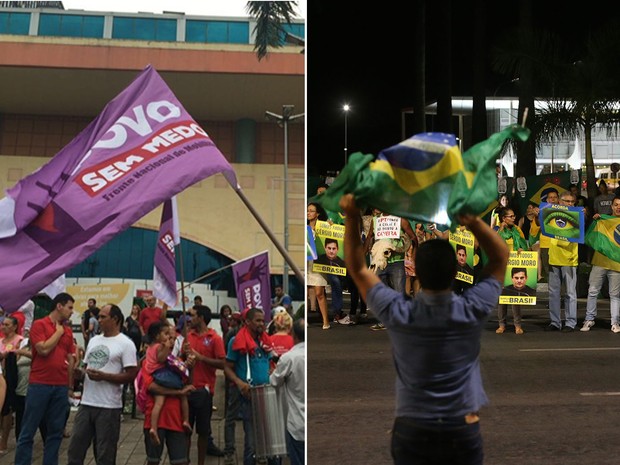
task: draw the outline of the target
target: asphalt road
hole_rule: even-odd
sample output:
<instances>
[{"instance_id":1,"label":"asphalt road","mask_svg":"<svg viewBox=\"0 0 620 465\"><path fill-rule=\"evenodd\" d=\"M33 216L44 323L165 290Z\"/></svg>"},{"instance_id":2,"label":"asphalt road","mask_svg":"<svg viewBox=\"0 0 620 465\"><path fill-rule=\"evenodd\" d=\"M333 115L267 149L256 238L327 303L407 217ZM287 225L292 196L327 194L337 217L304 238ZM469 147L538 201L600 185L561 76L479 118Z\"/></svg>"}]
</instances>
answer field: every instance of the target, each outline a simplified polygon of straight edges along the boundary
<instances>
[{"instance_id":1,"label":"asphalt road","mask_svg":"<svg viewBox=\"0 0 620 465\"><path fill-rule=\"evenodd\" d=\"M591 332L558 333L543 332L549 321L544 300L539 306L522 311L525 335L515 336L510 312L506 334L496 335L497 315L491 315L483 334L481 361L484 384L491 402L481 412L486 465L567 465L578 464L603 465L620 463L620 335L610 332L609 300L600 300L598 318ZM393 419L395 374L387 331L370 331L370 322L354 326L341 326L334 323L329 331L322 331L319 316L310 312L308 334L308 414L307 433L308 463L326 465L392 464L389 451L390 431ZM585 299L578 299L578 324L580 328L585 314Z\"/></svg>"}]
</instances>

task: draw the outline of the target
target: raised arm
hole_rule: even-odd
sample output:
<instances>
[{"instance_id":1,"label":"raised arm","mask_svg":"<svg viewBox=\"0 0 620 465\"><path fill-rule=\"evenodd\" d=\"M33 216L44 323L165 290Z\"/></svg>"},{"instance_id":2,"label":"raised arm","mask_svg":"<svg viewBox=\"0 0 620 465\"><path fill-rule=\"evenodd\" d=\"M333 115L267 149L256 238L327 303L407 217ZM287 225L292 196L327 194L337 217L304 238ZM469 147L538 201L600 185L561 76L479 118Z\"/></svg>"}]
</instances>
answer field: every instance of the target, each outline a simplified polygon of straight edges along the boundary
<instances>
[{"instance_id":1,"label":"raised arm","mask_svg":"<svg viewBox=\"0 0 620 465\"><path fill-rule=\"evenodd\" d=\"M463 215L458 218L463 226L468 227L478 241L481 247L487 255L489 261L482 271L482 275L495 277L498 281L503 282L505 276L505 272L509 256L509 250L507 245L499 235L488 225L478 217L471 215Z\"/></svg>"},{"instance_id":2,"label":"raised arm","mask_svg":"<svg viewBox=\"0 0 620 465\"><path fill-rule=\"evenodd\" d=\"M345 260L346 266L363 299L366 300L366 295L369 289L381 281L377 275L369 270L366 265L364 249L361 243L360 233L359 235L361 218L360 212L356 205L352 194L345 194L340 201L340 206L346 215L345 224L345 236L344 240Z\"/></svg>"}]
</instances>

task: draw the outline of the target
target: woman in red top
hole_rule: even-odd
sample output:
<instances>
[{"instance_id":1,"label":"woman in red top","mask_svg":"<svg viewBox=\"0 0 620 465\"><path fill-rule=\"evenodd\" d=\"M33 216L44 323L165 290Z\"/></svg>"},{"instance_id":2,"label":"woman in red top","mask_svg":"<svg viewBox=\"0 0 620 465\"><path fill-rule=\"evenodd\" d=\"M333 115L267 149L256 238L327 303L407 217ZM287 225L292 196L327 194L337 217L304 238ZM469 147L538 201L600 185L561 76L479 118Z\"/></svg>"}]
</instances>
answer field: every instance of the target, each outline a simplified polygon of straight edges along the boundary
<instances>
[{"instance_id":1,"label":"woman in red top","mask_svg":"<svg viewBox=\"0 0 620 465\"><path fill-rule=\"evenodd\" d=\"M276 314L273 318L273 320L271 324L274 329L274 333L270 335L273 346L274 354L274 358L271 359L271 363L272 369L275 368L277 361L280 357L294 346L294 341L291 332L293 321L292 317L285 311Z\"/></svg>"}]
</instances>

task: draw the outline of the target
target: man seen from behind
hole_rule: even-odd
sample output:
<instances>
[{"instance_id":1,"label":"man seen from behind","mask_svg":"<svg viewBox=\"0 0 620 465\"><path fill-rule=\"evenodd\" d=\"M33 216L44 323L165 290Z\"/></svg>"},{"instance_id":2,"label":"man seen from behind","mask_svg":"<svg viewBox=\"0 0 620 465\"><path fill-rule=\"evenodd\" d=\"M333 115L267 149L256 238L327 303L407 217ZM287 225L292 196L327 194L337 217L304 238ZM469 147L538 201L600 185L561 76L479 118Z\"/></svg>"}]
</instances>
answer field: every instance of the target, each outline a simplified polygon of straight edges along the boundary
<instances>
[{"instance_id":1,"label":"man seen from behind","mask_svg":"<svg viewBox=\"0 0 620 465\"><path fill-rule=\"evenodd\" d=\"M420 245L416 253L415 264L421 290L413 299L384 285L377 276L367 268L362 246L358 235L360 214L352 195L346 194L339 203L346 215L345 232L345 255L348 269L361 294L390 333L394 362L396 366L396 417L392 432L391 454L395 465L450 464L479 465L483 463L483 451L478 412L487 401L480 372L479 357L481 332L488 317L495 308L502 288L509 252L501 238L480 218L470 215L460 216L460 222L472 232L488 257L488 263L482 271L479 282L461 295L454 294L451 289L457 265L454 249L447 241L427 241Z\"/></svg>"}]
</instances>

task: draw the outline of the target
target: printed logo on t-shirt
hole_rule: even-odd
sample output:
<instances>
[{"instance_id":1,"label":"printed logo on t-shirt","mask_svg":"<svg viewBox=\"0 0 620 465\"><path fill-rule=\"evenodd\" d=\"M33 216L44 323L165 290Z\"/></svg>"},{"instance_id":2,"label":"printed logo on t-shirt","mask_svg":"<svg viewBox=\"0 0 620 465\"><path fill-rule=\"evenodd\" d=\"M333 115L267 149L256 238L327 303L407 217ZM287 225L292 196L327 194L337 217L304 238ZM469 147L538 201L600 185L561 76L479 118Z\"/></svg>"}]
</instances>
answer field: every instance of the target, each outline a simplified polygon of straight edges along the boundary
<instances>
[{"instance_id":1,"label":"printed logo on t-shirt","mask_svg":"<svg viewBox=\"0 0 620 465\"><path fill-rule=\"evenodd\" d=\"M110 358L110 352L108 347L104 345L98 345L91 350L86 361L87 367L90 369L95 369L97 370L103 368L108 362Z\"/></svg>"}]
</instances>

